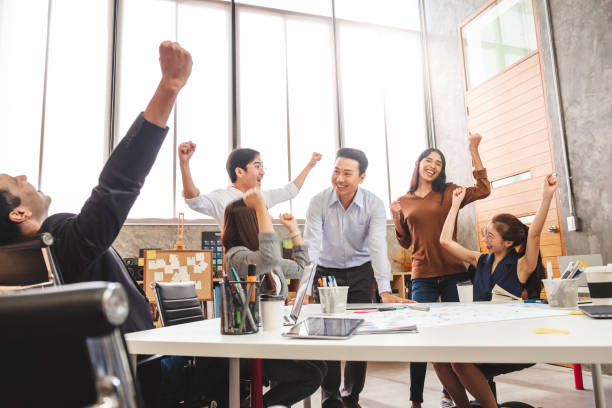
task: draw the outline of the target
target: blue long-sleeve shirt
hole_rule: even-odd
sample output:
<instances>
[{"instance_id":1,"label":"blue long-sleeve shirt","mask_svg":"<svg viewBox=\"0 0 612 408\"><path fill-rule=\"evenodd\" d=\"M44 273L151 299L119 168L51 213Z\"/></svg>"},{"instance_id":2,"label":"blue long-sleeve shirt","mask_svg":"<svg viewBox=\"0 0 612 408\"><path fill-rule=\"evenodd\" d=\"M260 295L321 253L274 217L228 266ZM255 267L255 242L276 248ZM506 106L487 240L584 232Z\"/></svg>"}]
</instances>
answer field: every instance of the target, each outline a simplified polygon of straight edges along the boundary
<instances>
[{"instance_id":1,"label":"blue long-sleeve shirt","mask_svg":"<svg viewBox=\"0 0 612 408\"><path fill-rule=\"evenodd\" d=\"M313 263L325 267L343 269L355 267L371 261L379 292L391 292L390 281L391 268L387 253L386 230L386 216L384 204L375 194L359 186L354 198L349 207L345 210L333 188L331 187L315 195L311 201L307 212L304 236L304 242L308 246L310 258Z\"/></svg>"}]
</instances>

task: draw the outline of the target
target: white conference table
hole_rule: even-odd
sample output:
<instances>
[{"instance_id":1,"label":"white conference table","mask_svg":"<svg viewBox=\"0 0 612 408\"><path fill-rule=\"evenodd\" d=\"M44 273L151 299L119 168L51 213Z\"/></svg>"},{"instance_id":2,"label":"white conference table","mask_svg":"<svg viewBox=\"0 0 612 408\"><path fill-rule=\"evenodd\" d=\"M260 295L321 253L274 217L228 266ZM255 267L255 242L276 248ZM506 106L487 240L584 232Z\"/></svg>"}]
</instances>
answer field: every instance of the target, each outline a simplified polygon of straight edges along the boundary
<instances>
[{"instance_id":1,"label":"white conference table","mask_svg":"<svg viewBox=\"0 0 612 408\"><path fill-rule=\"evenodd\" d=\"M134 360L137 354L155 354L210 357L226 357L230 359L230 408L239 407L239 358L338 360L407 362L412 361L432 362L567 363L592 364L595 407L605 408L604 390L601 379L601 364L612 364L612 320L595 320L583 315L573 315L569 315L420 328L418 333L392 334L355 335L345 340L290 339L281 336L281 332L265 332L260 329L259 333L248 335L220 335L220 318L132 333L125 335L129 352ZM534 334L536 328L549 328L569 331L569 334ZM302 311L302 315L317 314L320 310L319 305L307 305ZM351 317L364 317L352 313Z\"/></svg>"}]
</instances>

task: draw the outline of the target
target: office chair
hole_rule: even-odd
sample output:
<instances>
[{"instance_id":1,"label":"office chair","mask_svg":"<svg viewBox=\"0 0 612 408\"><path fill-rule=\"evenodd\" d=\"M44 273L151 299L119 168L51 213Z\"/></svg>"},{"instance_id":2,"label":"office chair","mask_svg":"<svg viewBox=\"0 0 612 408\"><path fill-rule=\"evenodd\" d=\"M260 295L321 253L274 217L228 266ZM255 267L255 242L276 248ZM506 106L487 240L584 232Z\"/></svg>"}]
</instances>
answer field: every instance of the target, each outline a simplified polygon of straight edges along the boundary
<instances>
[{"instance_id":1,"label":"office chair","mask_svg":"<svg viewBox=\"0 0 612 408\"><path fill-rule=\"evenodd\" d=\"M197 294L194 282L173 283L153 282L152 284L154 288L157 307L160 313L161 321L163 326L169 326L197 321L204 320L203 312Z\"/></svg>"},{"instance_id":2,"label":"office chair","mask_svg":"<svg viewBox=\"0 0 612 408\"><path fill-rule=\"evenodd\" d=\"M118 328L127 318L129 307L127 297L120 284L104 282L86 282L42 289L31 289L0 296L0 379L0 405L35 407L42 406L81 407L85 406L104 407L138 407L142 406L131 372L123 338Z\"/></svg>"},{"instance_id":3,"label":"office chair","mask_svg":"<svg viewBox=\"0 0 612 408\"><path fill-rule=\"evenodd\" d=\"M52 249L53 241L53 236L49 233L44 233L33 236L22 237L17 241L13 243L0 246L0 286L19 286L38 287L59 285L63 283Z\"/></svg>"},{"instance_id":4,"label":"office chair","mask_svg":"<svg viewBox=\"0 0 612 408\"><path fill-rule=\"evenodd\" d=\"M204 315L197 294L194 282L171 283L169 282L152 282L151 285L154 289L156 304L161 318L162 326L170 326L197 321L204 320ZM201 406L203 403L212 406L216 406L215 402L206 399L202 400L198 399L194 401L194 396L188 385L191 383L190 379L194 374L196 362L196 358L192 358L185 366L185 395L184 399L185 405Z\"/></svg>"}]
</instances>

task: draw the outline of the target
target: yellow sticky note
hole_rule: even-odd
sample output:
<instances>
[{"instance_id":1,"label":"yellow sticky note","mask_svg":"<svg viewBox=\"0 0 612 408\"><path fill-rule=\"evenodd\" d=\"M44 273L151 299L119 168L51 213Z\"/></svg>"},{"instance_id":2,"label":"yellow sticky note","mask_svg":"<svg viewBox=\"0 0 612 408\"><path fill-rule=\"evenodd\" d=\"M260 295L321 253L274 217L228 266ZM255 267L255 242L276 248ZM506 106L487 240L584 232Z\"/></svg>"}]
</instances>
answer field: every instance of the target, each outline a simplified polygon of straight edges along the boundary
<instances>
[{"instance_id":1,"label":"yellow sticky note","mask_svg":"<svg viewBox=\"0 0 612 408\"><path fill-rule=\"evenodd\" d=\"M534 334L562 334L566 335L569 334L569 331L557 329L549 328L537 328L535 329L534 330Z\"/></svg>"},{"instance_id":2,"label":"yellow sticky note","mask_svg":"<svg viewBox=\"0 0 612 408\"><path fill-rule=\"evenodd\" d=\"M570 315L584 315L585 313L581 311L573 311L568 313Z\"/></svg>"},{"instance_id":3,"label":"yellow sticky note","mask_svg":"<svg viewBox=\"0 0 612 408\"><path fill-rule=\"evenodd\" d=\"M156 257L156 251L154 250L147 250L146 253L146 258L151 259L155 259Z\"/></svg>"},{"instance_id":4,"label":"yellow sticky note","mask_svg":"<svg viewBox=\"0 0 612 408\"><path fill-rule=\"evenodd\" d=\"M144 266L144 258L138 258L138 266Z\"/></svg>"}]
</instances>

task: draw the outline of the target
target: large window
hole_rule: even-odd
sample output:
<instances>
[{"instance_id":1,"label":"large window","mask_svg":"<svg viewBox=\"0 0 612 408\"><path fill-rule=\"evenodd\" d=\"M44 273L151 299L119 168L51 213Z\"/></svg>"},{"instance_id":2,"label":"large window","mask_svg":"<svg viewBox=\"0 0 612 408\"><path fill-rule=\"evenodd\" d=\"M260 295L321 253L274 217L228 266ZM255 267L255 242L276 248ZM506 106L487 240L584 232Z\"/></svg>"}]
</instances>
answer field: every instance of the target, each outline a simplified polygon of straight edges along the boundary
<instances>
[{"instance_id":1,"label":"large window","mask_svg":"<svg viewBox=\"0 0 612 408\"><path fill-rule=\"evenodd\" d=\"M224 162L233 147L250 147L260 151L266 168L263 188L277 188L296 178L316 151L323 154L323 159L311 172L297 198L273 208L273 216L288 210L303 219L311 196L329 186L336 149L346 146L364 149L370 162L364 187L375 192L387 204L407 191L414 161L426 142L418 0L251 0L237 0L234 20L230 0L122 0L114 20L113 0L86 2L75 0L34 1L0 0L0 117L4 134L0 151L3 172L26 175L54 198L52 211L78 211L94 184L109 151L117 145L137 115L144 110L159 80L158 47L162 40L177 41L192 53L194 70L168 121L169 132L143 190L131 212L130 219L171 219L185 211L188 219L204 218L185 206L176 152L179 143L191 140L198 146L190 164L196 185L203 193L229 185ZM235 38L235 60L232 54L232 34ZM27 155L13 153L27 150Z\"/></svg>"}]
</instances>

